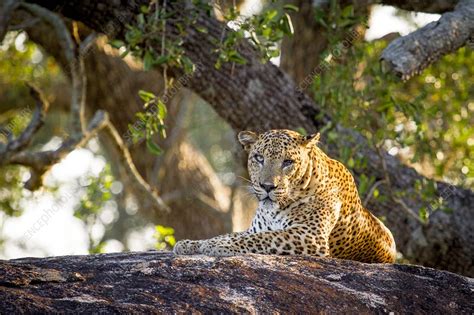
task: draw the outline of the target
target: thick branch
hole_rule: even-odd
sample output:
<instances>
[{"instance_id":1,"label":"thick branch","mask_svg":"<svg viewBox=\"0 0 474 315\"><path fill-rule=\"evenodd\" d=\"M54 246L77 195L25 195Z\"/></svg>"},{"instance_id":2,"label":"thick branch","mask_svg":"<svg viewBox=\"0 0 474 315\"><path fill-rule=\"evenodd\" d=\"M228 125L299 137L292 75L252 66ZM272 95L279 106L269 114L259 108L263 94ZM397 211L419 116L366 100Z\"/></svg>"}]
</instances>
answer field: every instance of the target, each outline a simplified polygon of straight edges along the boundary
<instances>
[{"instance_id":1,"label":"thick branch","mask_svg":"<svg viewBox=\"0 0 474 315\"><path fill-rule=\"evenodd\" d=\"M74 136L80 137L85 131L85 122L84 113L86 93L86 79L83 60L81 53L89 46L91 42L90 38L80 45L82 47L76 47L71 35L63 20L56 14L37 5L31 4L23 4L23 6L26 10L39 17L52 25L59 43L62 47L64 55L68 63L71 76L72 85L71 102L71 131Z\"/></svg>"},{"instance_id":2,"label":"thick branch","mask_svg":"<svg viewBox=\"0 0 474 315\"><path fill-rule=\"evenodd\" d=\"M28 125L22 133L16 139L12 139L4 146L0 148L0 164L6 162L12 154L16 153L26 148L30 144L33 137L36 132L42 127L44 123L44 119L49 106L47 101L36 88L30 85L30 94L36 103L35 110ZM7 131L10 138L11 138L11 131Z\"/></svg>"},{"instance_id":3,"label":"thick branch","mask_svg":"<svg viewBox=\"0 0 474 315\"><path fill-rule=\"evenodd\" d=\"M442 13L453 10L459 0L414 0L416 1L408 0L382 0L380 1L374 1L375 3L380 2L381 4L393 6L404 10L420 12L429 13Z\"/></svg>"},{"instance_id":4,"label":"thick branch","mask_svg":"<svg viewBox=\"0 0 474 315\"><path fill-rule=\"evenodd\" d=\"M108 120L105 112L98 111L91 120L84 134L80 137L72 137L64 141L58 149L49 151L33 152L29 152L23 151L13 155L10 158L7 162L10 164L16 164L26 166L31 168L31 178L26 182L25 187L30 190L37 190L42 184L42 179L45 173L54 165L75 149L84 145L104 127Z\"/></svg>"},{"instance_id":5,"label":"thick branch","mask_svg":"<svg viewBox=\"0 0 474 315\"><path fill-rule=\"evenodd\" d=\"M2 1L2 3L0 6L0 42L2 42L7 31L8 31L8 27L11 17L11 15L16 8L19 4L19 2L15 0L4 0L6 1Z\"/></svg>"},{"instance_id":6,"label":"thick branch","mask_svg":"<svg viewBox=\"0 0 474 315\"><path fill-rule=\"evenodd\" d=\"M453 52L463 46L465 46L470 39L474 38L474 0L461 0L454 11L443 14L439 20L431 23L405 36L398 38L391 42L387 48L382 52L381 59L385 68L405 80L420 72L434 62L435 62L445 55Z\"/></svg>"},{"instance_id":7,"label":"thick branch","mask_svg":"<svg viewBox=\"0 0 474 315\"><path fill-rule=\"evenodd\" d=\"M84 144L102 128L107 121L106 113L98 111L89 124L87 130L83 130L84 119L83 115L85 100L85 81L84 66L80 51L75 45L69 32L62 19L55 13L35 4L21 3L23 8L33 14L50 24L56 33L70 67L72 80L71 107L72 118L71 121L72 126L69 138L63 142L57 150L38 152L29 152L25 151L33 136L43 124L44 117L47 104L41 97L39 92L32 88L32 96L36 99L37 106L30 123L20 136L15 140L9 141L5 148L1 152L3 164L17 164L27 166L31 169L31 175L29 180L25 183L25 188L32 190L38 189L42 184L42 179L45 173L50 169L52 165L58 162L66 155L76 148ZM87 41L81 46L85 47L91 43Z\"/></svg>"},{"instance_id":8,"label":"thick branch","mask_svg":"<svg viewBox=\"0 0 474 315\"><path fill-rule=\"evenodd\" d=\"M343 7L352 4L356 8L363 6L367 7L371 5L379 4L392 6L403 10L436 14L444 13L450 11L454 9L459 0L399 0L340 0L339 2ZM315 6L321 7L330 5L331 1L327 0L319 0L317 1L308 1L308 3L312 3L314 7Z\"/></svg>"}]
</instances>

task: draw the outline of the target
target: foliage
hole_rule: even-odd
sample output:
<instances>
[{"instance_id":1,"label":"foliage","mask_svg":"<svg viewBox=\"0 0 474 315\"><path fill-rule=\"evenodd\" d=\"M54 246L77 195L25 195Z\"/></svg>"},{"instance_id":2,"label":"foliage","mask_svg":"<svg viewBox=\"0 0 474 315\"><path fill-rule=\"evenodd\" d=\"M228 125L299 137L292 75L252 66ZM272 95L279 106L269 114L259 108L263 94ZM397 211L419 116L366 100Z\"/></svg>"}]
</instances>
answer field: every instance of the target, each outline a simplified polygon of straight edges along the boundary
<instances>
[{"instance_id":1,"label":"foliage","mask_svg":"<svg viewBox=\"0 0 474 315\"><path fill-rule=\"evenodd\" d=\"M6 142L9 135L18 136L24 129L30 120L33 109L25 100L29 100L29 90L24 82L33 82L46 88L62 80L58 66L52 57L45 56L39 47L29 40L25 32L15 31L8 32L0 46L0 92L3 101L0 105L0 142ZM16 166L8 166L0 168L0 210L9 216L19 216L22 212L19 201L24 197L23 180L27 175L23 168Z\"/></svg>"},{"instance_id":2,"label":"foliage","mask_svg":"<svg viewBox=\"0 0 474 315\"><path fill-rule=\"evenodd\" d=\"M262 62L266 62L271 59L280 55L279 44L284 37L292 35L294 31L289 13L297 11L297 7L288 4L280 7L267 8L258 14L246 18L241 16L240 13L236 7L231 7L228 13L224 16L224 20L230 25L235 26L235 30L228 32L224 38L213 41L217 48L215 50L218 55L217 61L215 65L218 70L224 62L234 62L240 64L245 64L246 60L240 54L237 49L239 42L245 38L249 40L259 52Z\"/></svg>"},{"instance_id":3,"label":"foliage","mask_svg":"<svg viewBox=\"0 0 474 315\"><path fill-rule=\"evenodd\" d=\"M188 26L194 26L196 30L202 33L209 33L206 28L197 24L197 16L201 10L211 15L212 8L208 3L198 0L192 1L195 6L188 19L178 22L179 35L172 38L166 35L166 20L173 17L173 12L167 11L165 6L141 6L141 12L137 15L135 24L127 26L127 31L125 35L125 41L113 40L109 43L114 47L123 50L122 57L131 52L133 56L143 60L144 69L148 70L155 66L175 67L183 69L185 73L192 73L195 69L193 62L185 55L183 45ZM271 58L279 56L280 52L279 44L285 35L292 35L294 31L289 13L299 10L296 6L289 4L281 6L268 8L259 14L248 17L243 17L235 6L231 7L224 16L225 23L234 27L229 32L224 29L221 38L210 38L216 46L215 50L217 57L215 65L218 70L223 63L230 62L244 65L246 61L238 51L238 45L244 39L248 39L260 53L262 62L266 62ZM161 53L157 54L155 47L161 47Z\"/></svg>"},{"instance_id":4,"label":"foliage","mask_svg":"<svg viewBox=\"0 0 474 315\"><path fill-rule=\"evenodd\" d=\"M4 212L7 216L20 216L22 212L20 205L20 201L23 196L23 178L26 174L24 168L17 166L7 166L0 169L0 211ZM15 111L5 113L4 115L0 115L0 141L6 143L10 137L15 138L26 128L31 117L31 110L24 110L19 113Z\"/></svg>"},{"instance_id":5,"label":"foliage","mask_svg":"<svg viewBox=\"0 0 474 315\"><path fill-rule=\"evenodd\" d=\"M160 226L162 225L157 225L155 228L155 232L154 236L157 240L156 246L156 249L160 250L164 250L172 248L176 242L174 235L174 229L170 227Z\"/></svg>"},{"instance_id":6,"label":"foliage","mask_svg":"<svg viewBox=\"0 0 474 315\"><path fill-rule=\"evenodd\" d=\"M474 120L469 113L474 111L474 105L472 101L473 89L468 80L474 75L473 51L463 48L456 53L447 56L407 83L402 83L392 77L383 74L377 61L386 43L379 41L376 42L356 45L352 50L352 56L340 64L333 64L330 70L315 80L314 89L318 91L317 100L336 120L346 125L355 127L367 137L374 146L386 145L392 154L398 153L410 163L422 165L425 172L438 179L446 178L458 184L462 181L462 174L472 177L474 168L472 162L474 155Z\"/></svg>"},{"instance_id":7,"label":"foliage","mask_svg":"<svg viewBox=\"0 0 474 315\"><path fill-rule=\"evenodd\" d=\"M194 66L190 59L184 53L183 46L183 38L171 39L165 36L166 30L166 19L171 17L172 13L166 11L166 7L155 6L152 12L152 7L142 6L141 11L136 18L136 23L132 25L127 25L127 31L125 35L125 42L118 40L111 41L111 45L116 48L126 48L122 55L125 56L131 52L133 56L143 60L144 69L148 70L155 66L164 65L181 68L187 73L194 71ZM158 55L154 47L161 47L161 54ZM158 37L157 34L163 34Z\"/></svg>"},{"instance_id":8,"label":"foliage","mask_svg":"<svg viewBox=\"0 0 474 315\"><path fill-rule=\"evenodd\" d=\"M153 141L153 137L158 134L165 139L166 135L164 120L166 116L167 112L166 106L161 99L150 92L139 90L139 96L144 102L144 111L136 113L137 122L133 125L129 125L129 131L131 132L132 138L135 143L143 139L145 139L148 150L152 153L158 155L162 154L162 149Z\"/></svg>"},{"instance_id":9,"label":"foliage","mask_svg":"<svg viewBox=\"0 0 474 315\"><path fill-rule=\"evenodd\" d=\"M23 190L22 176L23 172L21 168L17 166L8 166L2 168L0 172L0 211L4 212L8 216L19 216L22 214L22 210L20 206L20 202L23 196L22 190Z\"/></svg>"},{"instance_id":10,"label":"foliage","mask_svg":"<svg viewBox=\"0 0 474 315\"><path fill-rule=\"evenodd\" d=\"M398 156L430 179L442 180L472 188L474 184L473 178L474 166L472 162L474 155L474 121L468 113L474 111L472 100L474 89L469 83L474 73L474 63L472 57L472 51L464 48L451 55L446 56L421 74L407 82L401 82L396 78L383 72L379 65L379 56L388 43L381 40L369 43L355 42L357 26L366 24L365 20L355 15L352 6L341 7L337 1L331 0L330 9L325 15L316 10L315 18L327 33L329 40L329 47L321 56L321 63L326 72L316 75L313 88L316 101L339 123L351 128L355 128L364 135L375 149L389 150L390 154ZM431 212L437 209L451 211L441 204L449 196L443 195L435 198L436 182L426 179L416 184L417 196L411 196L424 200L427 206L419 210L421 220L427 220ZM344 163L361 174L366 162L364 158L357 155L357 148L343 148L340 154ZM386 198L378 193L374 176L369 178L362 175L359 179L360 194L371 193L373 198ZM339 141L339 134L328 125L325 129L327 141Z\"/></svg>"},{"instance_id":11,"label":"foliage","mask_svg":"<svg viewBox=\"0 0 474 315\"><path fill-rule=\"evenodd\" d=\"M321 8L315 8L314 17L317 23L321 25L326 33L326 37L329 42L329 46L333 46L340 43L344 38L346 31L360 25L367 27L368 25L368 21L366 17L362 15L357 15L354 10L354 6L352 5L341 6L340 2L336 0L331 0L329 10Z\"/></svg>"},{"instance_id":12,"label":"foliage","mask_svg":"<svg viewBox=\"0 0 474 315\"><path fill-rule=\"evenodd\" d=\"M390 154L397 155L429 177L467 186L473 188L474 166L474 121L473 117L474 105L472 99L474 89L469 83L474 74L474 58L472 50L463 48L453 54L446 56L421 74L405 83L383 73L379 66L378 59L386 44L383 40L369 43L359 43L350 48L350 57L341 61L332 63L327 72L315 78L314 88L317 102L341 124L354 128L366 136L372 146L388 149ZM426 202L434 199L434 182L426 181L417 185L421 196ZM347 152L341 155L349 157L346 163L351 167L362 167L351 162L352 154ZM421 218L427 219L430 209L420 209ZM338 136L329 130L328 139ZM356 148L347 148L355 153Z\"/></svg>"},{"instance_id":13,"label":"foliage","mask_svg":"<svg viewBox=\"0 0 474 315\"><path fill-rule=\"evenodd\" d=\"M111 200L112 194L111 189L114 179L111 173L109 165L106 165L99 175L98 177L90 176L88 180L90 184L85 187L85 192L74 212L74 216L82 220L87 226L89 237L89 249L90 253L99 253L103 252L105 244L102 240L96 241L92 234L92 230L95 224L101 223L100 214L107 202Z\"/></svg>"},{"instance_id":14,"label":"foliage","mask_svg":"<svg viewBox=\"0 0 474 315\"><path fill-rule=\"evenodd\" d=\"M53 57L45 57L40 48L35 44L28 40L26 33L22 32L8 32L0 46L0 76L2 84L8 85L10 87L7 93L17 92L15 87L22 85L26 82L33 82L39 85L49 86L60 78L60 70ZM16 93L16 96L23 96L17 93Z\"/></svg>"}]
</instances>

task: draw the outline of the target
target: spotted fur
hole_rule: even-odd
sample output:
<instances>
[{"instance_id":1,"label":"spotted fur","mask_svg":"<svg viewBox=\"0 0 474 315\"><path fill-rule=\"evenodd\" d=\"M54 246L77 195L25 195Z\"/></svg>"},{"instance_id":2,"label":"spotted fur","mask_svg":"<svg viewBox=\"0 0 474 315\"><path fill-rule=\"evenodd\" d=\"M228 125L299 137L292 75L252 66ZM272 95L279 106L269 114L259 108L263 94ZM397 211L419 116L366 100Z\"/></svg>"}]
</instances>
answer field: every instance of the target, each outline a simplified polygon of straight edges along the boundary
<instances>
[{"instance_id":1,"label":"spotted fur","mask_svg":"<svg viewBox=\"0 0 474 315\"><path fill-rule=\"evenodd\" d=\"M390 231L362 205L353 177L346 167L339 162L328 157L317 145L320 135L303 136L296 132L288 130L272 130L259 135L248 131L241 132L238 137L245 150L249 152L248 167L253 191L260 202L251 226L247 231L219 236L211 239L198 241L184 240L177 243L174 248L175 254L205 254L215 256L225 256L249 253L292 255L301 254L348 259L366 262L393 263L396 253L394 240Z\"/></svg>"}]
</instances>

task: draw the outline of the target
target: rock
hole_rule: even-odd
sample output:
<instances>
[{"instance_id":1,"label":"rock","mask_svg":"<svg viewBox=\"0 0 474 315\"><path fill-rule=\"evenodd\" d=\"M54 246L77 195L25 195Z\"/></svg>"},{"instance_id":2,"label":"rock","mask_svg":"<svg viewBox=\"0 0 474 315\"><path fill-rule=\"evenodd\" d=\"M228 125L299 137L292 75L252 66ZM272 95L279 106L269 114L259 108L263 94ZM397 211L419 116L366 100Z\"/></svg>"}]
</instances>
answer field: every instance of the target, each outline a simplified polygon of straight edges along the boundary
<instances>
[{"instance_id":1,"label":"rock","mask_svg":"<svg viewBox=\"0 0 474 315\"><path fill-rule=\"evenodd\" d=\"M254 255L220 258L201 256L174 256L170 252L149 252L19 259L0 262L0 313L118 313L171 313L179 311L210 313L343 313L360 314L365 313L474 314L474 279L447 272L418 266L381 264L365 264L352 261L296 256L274 256Z\"/></svg>"}]
</instances>

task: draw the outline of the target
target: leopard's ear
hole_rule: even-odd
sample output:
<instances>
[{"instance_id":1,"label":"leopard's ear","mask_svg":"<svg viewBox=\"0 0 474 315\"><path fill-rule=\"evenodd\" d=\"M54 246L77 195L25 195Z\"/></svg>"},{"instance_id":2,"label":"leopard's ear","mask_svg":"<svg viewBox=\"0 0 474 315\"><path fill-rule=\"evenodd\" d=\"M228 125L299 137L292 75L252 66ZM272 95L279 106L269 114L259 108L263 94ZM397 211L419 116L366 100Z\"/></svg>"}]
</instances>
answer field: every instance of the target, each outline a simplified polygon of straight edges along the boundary
<instances>
[{"instance_id":1,"label":"leopard's ear","mask_svg":"<svg viewBox=\"0 0 474 315\"><path fill-rule=\"evenodd\" d=\"M304 135L303 144L304 146L308 148L312 147L317 145L320 139L320 133L315 133L317 134L313 134L305 136Z\"/></svg>"},{"instance_id":2,"label":"leopard's ear","mask_svg":"<svg viewBox=\"0 0 474 315\"><path fill-rule=\"evenodd\" d=\"M257 141L258 136L259 135L254 132L250 131L241 131L240 133L239 131L238 138L239 142L241 143L245 151L249 152L251 148L251 145Z\"/></svg>"}]
</instances>

